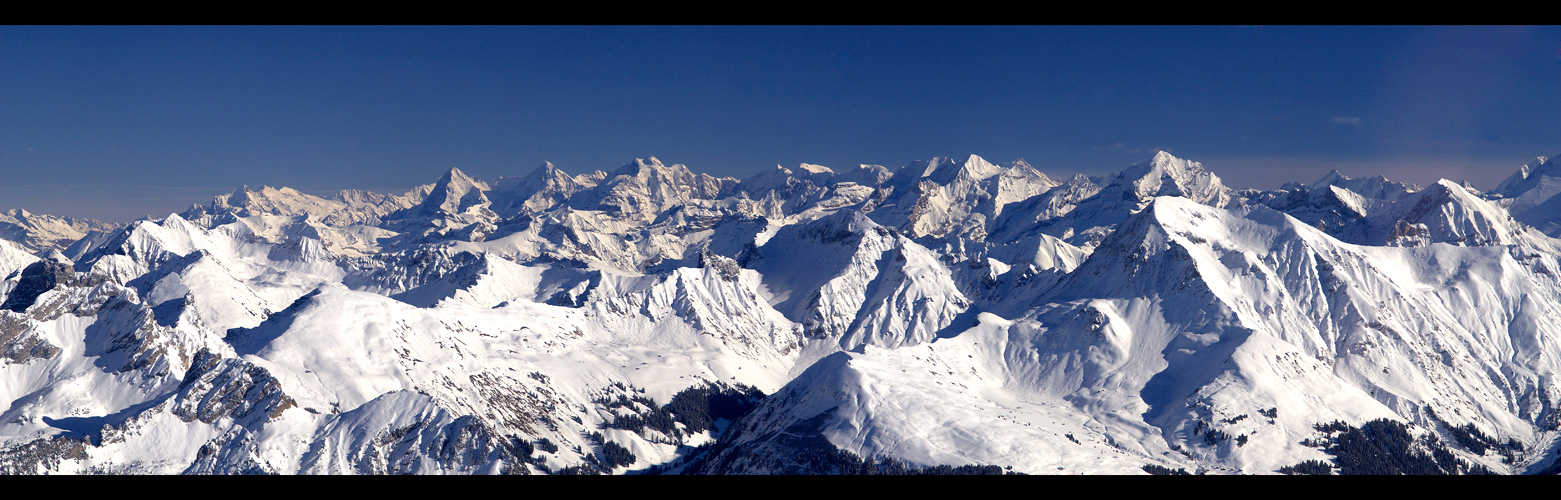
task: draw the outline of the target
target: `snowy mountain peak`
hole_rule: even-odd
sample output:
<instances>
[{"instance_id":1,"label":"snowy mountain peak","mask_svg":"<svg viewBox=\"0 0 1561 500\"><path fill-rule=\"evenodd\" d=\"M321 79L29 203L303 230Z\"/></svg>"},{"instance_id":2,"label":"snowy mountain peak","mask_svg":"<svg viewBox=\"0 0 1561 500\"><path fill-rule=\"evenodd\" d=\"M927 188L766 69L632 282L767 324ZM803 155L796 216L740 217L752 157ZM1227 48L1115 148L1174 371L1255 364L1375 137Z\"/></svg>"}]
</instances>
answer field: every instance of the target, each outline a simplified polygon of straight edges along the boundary
<instances>
[{"instance_id":1,"label":"snowy mountain peak","mask_svg":"<svg viewBox=\"0 0 1561 500\"><path fill-rule=\"evenodd\" d=\"M1556 157L1539 156L1524 165L1517 174L1523 178L1527 178L1538 175L1561 176L1561 165L1552 160Z\"/></svg>"},{"instance_id":2,"label":"snowy mountain peak","mask_svg":"<svg viewBox=\"0 0 1561 500\"><path fill-rule=\"evenodd\" d=\"M1517 198L1539 186L1545 177L1561 179L1561 161L1556 161L1558 157L1550 157L1540 156L1523 165L1515 172L1499 184L1492 192L1507 198Z\"/></svg>"},{"instance_id":3,"label":"snowy mountain peak","mask_svg":"<svg viewBox=\"0 0 1561 500\"><path fill-rule=\"evenodd\" d=\"M805 227L810 228L800 234L816 239L822 242L838 242L852 235L860 235L882 226L875 222L871 218L859 211L853 210L842 210L809 223Z\"/></svg>"},{"instance_id":4,"label":"snowy mountain peak","mask_svg":"<svg viewBox=\"0 0 1561 500\"><path fill-rule=\"evenodd\" d=\"M1461 184L1444 178L1440 178L1432 185L1446 191L1456 191L1463 194L1467 194Z\"/></svg>"},{"instance_id":5,"label":"snowy mountain peak","mask_svg":"<svg viewBox=\"0 0 1561 500\"><path fill-rule=\"evenodd\" d=\"M532 191L562 184L576 184L574 178L550 162L544 162L527 173L519 176L503 176L491 183L492 191L501 192Z\"/></svg>"},{"instance_id":6,"label":"snowy mountain peak","mask_svg":"<svg viewBox=\"0 0 1561 500\"><path fill-rule=\"evenodd\" d=\"M435 190L458 191L464 192L474 188L485 190L489 189L486 183L469 176L457 168L452 167L441 176L435 184Z\"/></svg>"},{"instance_id":7,"label":"snowy mountain peak","mask_svg":"<svg viewBox=\"0 0 1561 500\"><path fill-rule=\"evenodd\" d=\"M1512 217L1493 203L1475 196L1457 183L1442 178L1426 189L1405 197L1397 203L1372 215L1379 227L1388 228L1389 233L1385 235L1385 244L1392 246L1422 246L1432 243L1448 243L1463 246L1510 245L1517 242L1524 230Z\"/></svg>"},{"instance_id":8,"label":"snowy mountain peak","mask_svg":"<svg viewBox=\"0 0 1561 500\"><path fill-rule=\"evenodd\" d=\"M664 165L657 157L652 156L644 159L636 159L621 166L609 174L607 180L601 185L619 184L633 178L636 185L688 185L704 183L717 179L704 173L697 174L683 164Z\"/></svg>"},{"instance_id":9,"label":"snowy mountain peak","mask_svg":"<svg viewBox=\"0 0 1561 500\"><path fill-rule=\"evenodd\" d=\"M1339 182L1349 180L1349 179L1336 169L1330 169L1330 171L1317 181L1313 182L1310 186L1312 190L1319 190L1325 187L1335 185Z\"/></svg>"},{"instance_id":10,"label":"snowy mountain peak","mask_svg":"<svg viewBox=\"0 0 1561 500\"><path fill-rule=\"evenodd\" d=\"M896 172L880 165L860 164L855 168L845 172L839 173L833 178L836 182L851 182L865 186L878 186L883 184L891 179Z\"/></svg>"},{"instance_id":11,"label":"snowy mountain peak","mask_svg":"<svg viewBox=\"0 0 1561 500\"><path fill-rule=\"evenodd\" d=\"M1143 178L1157 175L1178 180L1183 180L1200 174L1205 173L1201 163L1177 157L1165 151L1158 151L1154 156L1147 160L1131 166L1123 171L1122 176L1129 179Z\"/></svg>"},{"instance_id":12,"label":"snowy mountain peak","mask_svg":"<svg viewBox=\"0 0 1561 500\"><path fill-rule=\"evenodd\" d=\"M66 217L33 213L19 208L0 212L0 238L14 242L33 252L54 249L62 249L69 246L75 241L94 231L110 231L122 225L106 223L90 219Z\"/></svg>"},{"instance_id":13,"label":"snowy mountain peak","mask_svg":"<svg viewBox=\"0 0 1561 500\"><path fill-rule=\"evenodd\" d=\"M572 180L573 178L549 161L545 161L525 174L518 176L502 176L491 184L494 191L507 191L515 189L518 185L539 185L546 184L562 177Z\"/></svg>"},{"instance_id":14,"label":"snowy mountain peak","mask_svg":"<svg viewBox=\"0 0 1561 500\"><path fill-rule=\"evenodd\" d=\"M1029 182L1035 182L1051 186L1056 186L1062 182L1047 175L1023 160L1020 159L1010 163L1007 167L1000 168L1000 176L1005 179L1025 179Z\"/></svg>"},{"instance_id":15,"label":"snowy mountain peak","mask_svg":"<svg viewBox=\"0 0 1561 500\"><path fill-rule=\"evenodd\" d=\"M512 216L523 213L535 213L550 209L565 201L578 191L589 188L592 184L581 183L581 178L571 176L550 162L545 162L525 175L512 177L508 176L500 178L493 183L493 190L487 194L493 201L492 210L501 215Z\"/></svg>"},{"instance_id":16,"label":"snowy mountain peak","mask_svg":"<svg viewBox=\"0 0 1561 500\"><path fill-rule=\"evenodd\" d=\"M1128 184L1139 199L1144 200L1158 196L1185 196L1198 202L1218 207L1226 206L1231 198L1231 190L1223 185L1218 176L1206 171L1200 163L1176 157L1165 151L1159 151L1151 159L1131 166L1118 174L1112 184Z\"/></svg>"},{"instance_id":17,"label":"snowy mountain peak","mask_svg":"<svg viewBox=\"0 0 1561 500\"><path fill-rule=\"evenodd\" d=\"M744 190L755 194L774 189L783 189L794 178L795 172L778 164L774 168L761 171L741 181L740 185Z\"/></svg>"},{"instance_id":18,"label":"snowy mountain peak","mask_svg":"<svg viewBox=\"0 0 1561 500\"><path fill-rule=\"evenodd\" d=\"M695 174L684 164L675 164L669 167L654 157L646 159L636 159L611 172L600 183L569 198L568 203L573 209L603 211L614 217L624 217L635 220L651 221L664 211L686 204L691 200L712 200L734 193L740 182L731 177L717 178L703 173Z\"/></svg>"},{"instance_id":19,"label":"snowy mountain peak","mask_svg":"<svg viewBox=\"0 0 1561 500\"><path fill-rule=\"evenodd\" d=\"M0 240L0 473L350 473L899 472L915 470L1050 473L1276 473L1298 463L1313 471L1354 473L1352 450L1328 446L1378 420L1409 430L1391 443L1422 447L1380 461L1432 456L1445 470L1519 472L1558 468L1561 349L1561 243L1519 223L1512 206L1536 218L1561 201L1522 205L1444 180L1422 190L1377 177L1351 178L1335 170L1318 181L1267 191L1232 191L1200 164L1161 152L1110 177L1052 179L1022 160L997 166L976 155L914 162L903 168L779 166L738 182L649 158L574 177L550 163L488 183L455 169L400 196L348 190L326 199L285 188L243 186L185 212L75 237L64 252L42 252ZM78 228L42 213L0 213L0 238L39 238L49 227ZM1520 169L1530 199L1546 192L1550 159Z\"/></svg>"},{"instance_id":20,"label":"snowy mountain peak","mask_svg":"<svg viewBox=\"0 0 1561 500\"><path fill-rule=\"evenodd\" d=\"M773 169L762 171L737 183L737 188L774 210L778 209L779 213L760 210L773 215L788 214L803 211L827 198L832 198L828 193L829 188L839 183L833 170L825 166L803 163L796 171L778 165Z\"/></svg>"},{"instance_id":21,"label":"snowy mountain peak","mask_svg":"<svg viewBox=\"0 0 1561 500\"><path fill-rule=\"evenodd\" d=\"M805 171L812 174L827 174L831 175L835 173L834 171L826 166L806 163L801 163L800 168Z\"/></svg>"},{"instance_id":22,"label":"snowy mountain peak","mask_svg":"<svg viewBox=\"0 0 1561 500\"><path fill-rule=\"evenodd\" d=\"M1358 178L1352 178L1341 173L1334 169L1317 181L1306 187L1314 193L1326 193L1331 185L1346 189L1364 197L1381 200L1397 200L1408 194L1419 190L1418 186L1392 181L1380 175Z\"/></svg>"},{"instance_id":23,"label":"snowy mountain peak","mask_svg":"<svg viewBox=\"0 0 1561 500\"><path fill-rule=\"evenodd\" d=\"M1201 164L1185 159L1177 157L1167 151L1162 150L1156 152L1146 163L1162 170L1179 172L1196 171L1202 171Z\"/></svg>"},{"instance_id":24,"label":"snowy mountain peak","mask_svg":"<svg viewBox=\"0 0 1561 500\"><path fill-rule=\"evenodd\" d=\"M963 161L942 157L937 157L928 162L923 170L923 178L941 185L948 185L959 179L965 179L973 181L983 180L994 175L1001 173L1003 169L987 161L979 156L973 154Z\"/></svg>"},{"instance_id":25,"label":"snowy mountain peak","mask_svg":"<svg viewBox=\"0 0 1561 500\"><path fill-rule=\"evenodd\" d=\"M483 192L490 190L488 185L465 174L457 168L450 168L435 184L433 189L421 205L421 210L425 213L433 213L460 214L471 208L488 206L489 201Z\"/></svg>"},{"instance_id":26,"label":"snowy mountain peak","mask_svg":"<svg viewBox=\"0 0 1561 500\"><path fill-rule=\"evenodd\" d=\"M1112 176L1105 186L1101 187L1088 177L1076 176L1066 184L1050 188L1041 195L1004 209L1005 216L993 224L992 236L1006 242L1038 231L1059 238L1075 246L1088 249L1100 243L1121 222L1157 197L1183 197L1193 202L1214 207L1225 207L1232 202L1236 192L1223 185L1217 176L1204 170L1199 163L1175 157L1162 151L1149 160L1135 164Z\"/></svg>"},{"instance_id":27,"label":"snowy mountain peak","mask_svg":"<svg viewBox=\"0 0 1561 500\"><path fill-rule=\"evenodd\" d=\"M229 206L239 207L249 205L252 191L248 185L244 184L237 188L227 196L224 202ZM267 189L264 185L262 188Z\"/></svg>"},{"instance_id":28,"label":"snowy mountain peak","mask_svg":"<svg viewBox=\"0 0 1561 500\"><path fill-rule=\"evenodd\" d=\"M1054 186L1061 183L1045 174L1025 161L1021 159L1013 162L1006 168L1003 169L1001 175L1006 178L1030 178Z\"/></svg>"},{"instance_id":29,"label":"snowy mountain peak","mask_svg":"<svg viewBox=\"0 0 1561 500\"><path fill-rule=\"evenodd\" d=\"M636 158L622 165L608 174L609 178L613 178L623 176L639 176L649 172L659 172L666 171L667 167L658 159L653 156L645 158Z\"/></svg>"},{"instance_id":30,"label":"snowy mountain peak","mask_svg":"<svg viewBox=\"0 0 1561 500\"><path fill-rule=\"evenodd\" d=\"M1561 161L1556 157L1539 157L1520 168L1489 193L1491 197L1504 199L1500 202L1518 220L1533 226L1554 237L1561 236Z\"/></svg>"}]
</instances>

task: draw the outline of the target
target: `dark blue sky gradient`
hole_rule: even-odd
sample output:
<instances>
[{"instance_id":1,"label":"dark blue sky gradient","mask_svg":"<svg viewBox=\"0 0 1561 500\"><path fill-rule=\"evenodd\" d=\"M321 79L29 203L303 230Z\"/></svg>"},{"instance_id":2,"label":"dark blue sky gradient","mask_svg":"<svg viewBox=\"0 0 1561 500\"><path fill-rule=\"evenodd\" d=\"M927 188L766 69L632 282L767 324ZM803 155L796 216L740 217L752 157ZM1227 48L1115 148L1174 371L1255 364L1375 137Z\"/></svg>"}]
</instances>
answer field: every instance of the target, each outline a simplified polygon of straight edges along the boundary
<instances>
[{"instance_id":1,"label":"dark blue sky gradient","mask_svg":"<svg viewBox=\"0 0 1561 500\"><path fill-rule=\"evenodd\" d=\"M838 168L864 163L898 166L917 159L978 154L997 163L1023 158L1049 174L1112 173L1161 149L1202 162L1234 187L1272 188L1288 180L1312 181L1332 167L1354 176L1381 174L1425 185L1440 177L1466 179L1486 190L1533 156L1561 154L1561 28L1278 27L1255 27L174 27L4 27L0 36L0 207L115 220L166 214L243 184L289 186L320 194L350 187L397 192L432 181L451 166L486 179L523 174L547 160L574 174L613 167L649 154L711 174L743 177L778 164L818 163Z\"/></svg>"}]
</instances>

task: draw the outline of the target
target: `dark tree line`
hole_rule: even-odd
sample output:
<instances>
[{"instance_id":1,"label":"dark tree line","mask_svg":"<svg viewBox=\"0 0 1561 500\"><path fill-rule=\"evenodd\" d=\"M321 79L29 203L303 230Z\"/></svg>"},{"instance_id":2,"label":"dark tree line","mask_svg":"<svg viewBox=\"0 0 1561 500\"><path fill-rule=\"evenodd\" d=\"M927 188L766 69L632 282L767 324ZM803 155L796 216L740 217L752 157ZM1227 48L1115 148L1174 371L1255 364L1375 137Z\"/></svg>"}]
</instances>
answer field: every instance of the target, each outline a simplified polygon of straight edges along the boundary
<instances>
[{"instance_id":1,"label":"dark tree line","mask_svg":"<svg viewBox=\"0 0 1561 500\"><path fill-rule=\"evenodd\" d=\"M648 428L677 439L713 429L719 420L735 421L753 411L765 395L755 387L717 382L686 389L678 393L665 405L657 406L653 400L639 395L619 395L613 398L603 397L595 401L611 409L627 409L633 413L616 416L606 427L640 432ZM831 445L821 436L816 436L816 445L799 449L790 466L775 471L782 474L878 475L1001 475L1014 473L998 465L949 465L917 466L889 457L861 457ZM591 433L587 438L600 445L600 459L593 455L586 457L587 464L559 471L563 473L602 473L614 467L634 463L634 456L626 448L606 440L600 433ZM701 471L708 457L726 447L725 436L716 436L716 440L688 450L679 461L650 467L644 474L660 474L680 468L686 473ZM618 386L624 392L636 392L630 387Z\"/></svg>"},{"instance_id":2,"label":"dark tree line","mask_svg":"<svg viewBox=\"0 0 1561 500\"><path fill-rule=\"evenodd\" d=\"M736 420L754 409L765 395L756 388L740 384L733 387L722 382L689 388L677 393L667 405L658 405L651 399L637 395L632 397L621 395L611 400L604 398L597 401L610 409L627 408L635 413L617 416L606 427L629 430L640 434L645 429L655 430L671 438L681 440L686 434L696 434L713 428L717 420ZM677 426L678 422L684 425L681 431Z\"/></svg>"},{"instance_id":3,"label":"dark tree line","mask_svg":"<svg viewBox=\"0 0 1561 500\"><path fill-rule=\"evenodd\" d=\"M828 449L817 448L804 451L793 464L793 466L780 473L787 474L832 475L1020 475L997 465L966 465L954 466L950 465L918 466L890 457L860 457L851 452L832 447Z\"/></svg>"},{"instance_id":4,"label":"dark tree line","mask_svg":"<svg viewBox=\"0 0 1561 500\"><path fill-rule=\"evenodd\" d=\"M1488 468L1459 459L1432 433L1417 439L1412 437L1406 424L1386 419L1378 419L1366 423L1357 428L1340 421L1313 426L1326 437L1304 441L1305 445L1322 448L1325 452L1334 455L1333 464L1314 460L1280 468L1279 472L1287 474L1328 474L1335 470L1341 475L1425 475L1494 474Z\"/></svg>"},{"instance_id":5,"label":"dark tree line","mask_svg":"<svg viewBox=\"0 0 1561 500\"><path fill-rule=\"evenodd\" d=\"M1331 475L1333 470L1333 465L1328 462L1317 460L1308 460L1289 466L1281 467L1278 472L1288 475Z\"/></svg>"},{"instance_id":6,"label":"dark tree line","mask_svg":"<svg viewBox=\"0 0 1561 500\"><path fill-rule=\"evenodd\" d=\"M1495 438L1484 433L1471 423L1467 423L1462 426L1454 426L1442 419L1432 410L1431 415L1442 427L1446 428L1460 446L1478 455L1484 455L1490 450L1494 450L1503 456L1505 463L1512 463L1515 459L1515 454L1523 450L1522 444L1515 439L1510 438L1504 443Z\"/></svg>"},{"instance_id":7,"label":"dark tree line","mask_svg":"<svg viewBox=\"0 0 1561 500\"><path fill-rule=\"evenodd\" d=\"M1153 475L1166 475L1170 476L1183 475L1193 475L1183 468L1179 468L1173 469L1155 464L1146 464L1141 468L1147 473Z\"/></svg>"}]
</instances>

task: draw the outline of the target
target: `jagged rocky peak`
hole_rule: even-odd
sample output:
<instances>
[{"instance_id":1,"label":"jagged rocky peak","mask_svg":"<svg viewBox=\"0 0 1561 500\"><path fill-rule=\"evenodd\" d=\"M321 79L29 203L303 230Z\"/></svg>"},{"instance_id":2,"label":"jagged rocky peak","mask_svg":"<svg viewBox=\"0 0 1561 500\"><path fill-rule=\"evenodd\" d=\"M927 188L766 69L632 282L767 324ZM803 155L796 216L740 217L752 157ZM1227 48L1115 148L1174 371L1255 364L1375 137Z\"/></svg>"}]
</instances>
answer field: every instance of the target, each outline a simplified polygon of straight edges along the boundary
<instances>
[{"instance_id":1,"label":"jagged rocky peak","mask_svg":"<svg viewBox=\"0 0 1561 500\"><path fill-rule=\"evenodd\" d=\"M905 231L915 237L943 237L953 234L967 239L982 240L1007 205L1035 197L1056 186L1049 178L1022 161L1012 163L1007 167L1000 167L975 154L962 161L941 157L915 162L900 170L884 193L882 209L874 209L872 216L879 223Z\"/></svg>"},{"instance_id":2,"label":"jagged rocky peak","mask_svg":"<svg viewBox=\"0 0 1561 500\"><path fill-rule=\"evenodd\" d=\"M1217 176L1205 170L1200 163L1182 159L1162 151L1148 160L1132 165L1111 177L1104 187L1099 187L1092 178L1077 176L1069 182L1049 189L1042 196L1032 197L1003 210L1006 217L992 224L991 237L998 241L1011 241L1035 231L1061 238L1073 245L1091 249L1130 214L1135 212L1155 198L1165 196L1182 197L1200 204L1216 207L1229 206L1235 198L1235 191L1225 186Z\"/></svg>"},{"instance_id":3,"label":"jagged rocky peak","mask_svg":"<svg viewBox=\"0 0 1561 500\"><path fill-rule=\"evenodd\" d=\"M1518 220L1535 227L1553 237L1561 237L1561 195L1561 163L1556 157L1539 157L1524 165L1485 196L1496 200Z\"/></svg>"},{"instance_id":4,"label":"jagged rocky peak","mask_svg":"<svg viewBox=\"0 0 1561 500\"><path fill-rule=\"evenodd\" d=\"M35 213L21 208L16 208L0 212L0 220L10 220L24 223L39 224L51 224L63 222L68 225L96 224L100 225L105 224L97 220L73 217L65 217L46 214Z\"/></svg>"},{"instance_id":5,"label":"jagged rocky peak","mask_svg":"<svg viewBox=\"0 0 1561 500\"><path fill-rule=\"evenodd\" d=\"M249 194L252 192L249 186L246 184L237 188L232 192L225 195L218 195L217 200L226 205L231 206L242 206L248 203L250 199ZM267 186L262 186L262 189L271 189Z\"/></svg>"},{"instance_id":6,"label":"jagged rocky peak","mask_svg":"<svg viewBox=\"0 0 1561 500\"><path fill-rule=\"evenodd\" d=\"M584 187L577 179L550 162L544 162L524 176L512 177L500 177L493 185L494 191L510 192L522 195L531 195L543 192L558 192L571 194Z\"/></svg>"},{"instance_id":7,"label":"jagged rocky peak","mask_svg":"<svg viewBox=\"0 0 1561 500\"><path fill-rule=\"evenodd\" d=\"M608 178L616 180L616 178L625 176L632 177L638 177L660 173L669 175L675 172L675 170L664 165L659 159L654 156L650 156L646 158L636 158L622 165L618 168L608 173Z\"/></svg>"},{"instance_id":8,"label":"jagged rocky peak","mask_svg":"<svg viewBox=\"0 0 1561 500\"><path fill-rule=\"evenodd\" d=\"M264 211L271 206L287 202L287 198L309 198L314 196L301 193L291 188L285 187L279 189L268 186L263 186L257 191L246 185L242 185L230 193L218 195L214 198L212 204L219 207L230 207L240 209L246 208Z\"/></svg>"},{"instance_id":9,"label":"jagged rocky peak","mask_svg":"<svg viewBox=\"0 0 1561 500\"><path fill-rule=\"evenodd\" d=\"M576 177L570 175L550 162L545 162L526 175L501 177L492 184L493 190L489 195L493 201L493 209L502 215L508 216L520 213L534 213L548 210L561 203L577 192L594 186L595 182L586 182L584 177Z\"/></svg>"},{"instance_id":10,"label":"jagged rocky peak","mask_svg":"<svg viewBox=\"0 0 1561 500\"><path fill-rule=\"evenodd\" d=\"M695 199L712 200L726 195L738 186L738 180L728 177L718 178L702 173L696 174L683 164L665 165L653 156L645 159L636 159L605 175L605 180L569 200L570 207L583 210L604 210L610 213L635 218L653 217L663 211Z\"/></svg>"},{"instance_id":11,"label":"jagged rocky peak","mask_svg":"<svg viewBox=\"0 0 1561 500\"><path fill-rule=\"evenodd\" d=\"M91 219L58 216L34 213L19 208L0 212L0 239L12 241L33 252L65 248L92 231L110 231L123 225L115 223L108 223Z\"/></svg>"},{"instance_id":12,"label":"jagged rocky peak","mask_svg":"<svg viewBox=\"0 0 1561 500\"><path fill-rule=\"evenodd\" d=\"M512 191L530 189L537 189L547 186L573 184L577 183L574 178L549 161L545 161L528 173L521 176L504 176L495 181L492 186L494 191Z\"/></svg>"},{"instance_id":13,"label":"jagged rocky peak","mask_svg":"<svg viewBox=\"0 0 1561 500\"><path fill-rule=\"evenodd\" d=\"M1166 151L1159 151L1151 159L1131 166L1119 173L1113 183L1130 184L1134 193L1142 200L1158 196L1182 196L1210 206L1222 207L1228 204L1232 195L1232 190L1224 185L1218 176L1205 170L1201 163L1176 157Z\"/></svg>"},{"instance_id":14,"label":"jagged rocky peak","mask_svg":"<svg viewBox=\"0 0 1561 500\"><path fill-rule=\"evenodd\" d=\"M1377 217L1381 226L1392 225L1383 243L1390 246L1423 246L1430 243L1447 243L1464 246L1511 245L1524 231L1511 216L1497 206L1472 194L1457 183L1443 179L1387 208Z\"/></svg>"},{"instance_id":15,"label":"jagged rocky peak","mask_svg":"<svg viewBox=\"0 0 1561 500\"><path fill-rule=\"evenodd\" d=\"M274 188L266 185L256 190L245 184L231 192L218 195L205 205L195 204L180 214L182 218L208 229L246 217L267 216L302 217L331 226L346 226L358 224L374 225L380 222L380 218L390 213L416 205L428 192L431 184L416 188L401 195L382 194L361 190L343 190L328 197L323 197L301 192L289 187Z\"/></svg>"},{"instance_id":16,"label":"jagged rocky peak","mask_svg":"<svg viewBox=\"0 0 1561 500\"><path fill-rule=\"evenodd\" d=\"M740 181L739 185L742 190L755 195L774 190L786 190L792 186L804 183L810 183L817 187L823 187L827 185L830 178L834 176L834 172L826 167L815 165L804 164L796 171L777 164L774 169L767 169Z\"/></svg>"},{"instance_id":17,"label":"jagged rocky peak","mask_svg":"<svg viewBox=\"0 0 1561 500\"><path fill-rule=\"evenodd\" d=\"M1516 172L1499 184L1490 193L1491 197L1513 199L1508 206L1515 215L1519 215L1547 202L1561 192L1561 162L1555 157L1545 157L1541 156L1525 164ZM1553 218L1554 206L1546 210L1544 219Z\"/></svg>"},{"instance_id":18,"label":"jagged rocky peak","mask_svg":"<svg viewBox=\"0 0 1561 500\"><path fill-rule=\"evenodd\" d=\"M1349 180L1349 178L1336 169L1329 169L1331 170L1318 180L1312 183L1308 188L1315 190L1321 189L1327 186L1336 185L1340 182Z\"/></svg>"},{"instance_id":19,"label":"jagged rocky peak","mask_svg":"<svg viewBox=\"0 0 1561 500\"><path fill-rule=\"evenodd\" d=\"M1082 188L1092 186L1098 189L1104 181L1104 178L1100 176L1091 176L1081 173L1077 173L1067 179L1060 184L1064 185Z\"/></svg>"},{"instance_id":20,"label":"jagged rocky peak","mask_svg":"<svg viewBox=\"0 0 1561 500\"><path fill-rule=\"evenodd\" d=\"M1051 178L1044 173L1021 158L1010 163L1008 167L1002 171L1003 177L1020 178L1032 178L1053 184L1058 184L1059 182Z\"/></svg>"},{"instance_id":21,"label":"jagged rocky peak","mask_svg":"<svg viewBox=\"0 0 1561 500\"><path fill-rule=\"evenodd\" d=\"M947 185L960 178L978 181L1002 173L1004 169L987 161L982 157L972 154L963 162L950 158L935 158L926 164L923 176L928 179L941 185Z\"/></svg>"},{"instance_id":22,"label":"jagged rocky peak","mask_svg":"<svg viewBox=\"0 0 1561 500\"><path fill-rule=\"evenodd\" d=\"M1304 460L1328 471L1334 452L1311 447L1320 428L1390 417L1441 435L1460 459L1506 473L1556 468L1557 348L1561 245L1507 216L1517 198L1494 199L1445 180L1422 190L1377 177L1354 179L1337 171L1276 190L1233 192L1196 162L1160 153L1111 177L1049 177L1023 160L995 164L975 155L914 162L905 167L784 165L744 180L720 179L649 158L575 177L548 162L487 183L454 169L403 196L350 192L322 199L284 188L242 186L209 205L256 213L215 227L185 213L81 237L63 253L34 252L0 241L0 373L0 471L150 473L621 472L847 470L839 451L872 458L868 466L968 464L1033 473L1122 473L1174 469L1263 474ZM759 410L721 416L711 381L748 384L768 393ZM1541 194L1549 159L1519 172ZM372 221L346 228L319 223L321 213ZM1 220L44 221L43 215L11 210ZM83 443L66 455L43 445ZM765 181L786 190L751 195Z\"/></svg>"},{"instance_id":23,"label":"jagged rocky peak","mask_svg":"<svg viewBox=\"0 0 1561 500\"><path fill-rule=\"evenodd\" d=\"M421 205L422 210L429 213L440 212L451 214L459 214L475 207L485 207L490 204L484 192L490 190L489 186L480 180L470 177L457 168L450 168L435 184L433 189Z\"/></svg>"},{"instance_id":24,"label":"jagged rocky peak","mask_svg":"<svg viewBox=\"0 0 1561 500\"><path fill-rule=\"evenodd\" d=\"M807 338L828 339L827 349L852 349L864 345L894 347L930 341L939 330L949 325L969 305L935 254L891 228L880 225L858 211L843 210L809 222L784 226L758 250L759 257L747 263L759 273L774 309L801 325Z\"/></svg>"},{"instance_id":25,"label":"jagged rocky peak","mask_svg":"<svg viewBox=\"0 0 1561 500\"><path fill-rule=\"evenodd\" d=\"M1556 161L1558 157L1551 157L1539 156L1524 165L1498 185L1492 192L1508 198L1517 197L1534 188L1544 177L1561 178L1561 162Z\"/></svg>"},{"instance_id":26,"label":"jagged rocky peak","mask_svg":"<svg viewBox=\"0 0 1561 500\"><path fill-rule=\"evenodd\" d=\"M720 195L725 184L736 184L735 178L719 178L703 173L695 173L683 164L663 165L660 160L653 156L645 160L637 159L621 168L614 174L623 175L619 172L631 171L634 177L647 181L655 180L670 186L686 187L694 198L711 199Z\"/></svg>"},{"instance_id":27,"label":"jagged rocky peak","mask_svg":"<svg viewBox=\"0 0 1561 500\"><path fill-rule=\"evenodd\" d=\"M1381 175L1358 178L1352 178L1345 175L1335 169L1331 169L1329 173L1310 185L1309 189L1314 193L1327 193L1330 186L1346 189L1358 195L1369 198L1392 201L1397 200L1405 195L1421 190L1418 186L1390 180Z\"/></svg>"},{"instance_id":28,"label":"jagged rocky peak","mask_svg":"<svg viewBox=\"0 0 1561 500\"><path fill-rule=\"evenodd\" d=\"M1081 173L1075 175L1063 182L1048 187L1037 194L1012 203L1004 207L1000 217L994 218L989 238L997 238L993 241L1009 241L1034 229L1037 224L1046 221L1053 221L1068 214L1079 204L1091 199L1102 190L1101 179L1088 176ZM1004 198L1004 188L998 192L1000 201Z\"/></svg>"},{"instance_id":29,"label":"jagged rocky peak","mask_svg":"<svg viewBox=\"0 0 1561 500\"><path fill-rule=\"evenodd\" d=\"M1061 184L1021 159L1013 162L996 177L996 189L988 189L997 202L997 212L1000 213L1002 205L1009 203L1021 201L1043 193Z\"/></svg>"},{"instance_id":30,"label":"jagged rocky peak","mask_svg":"<svg viewBox=\"0 0 1561 500\"><path fill-rule=\"evenodd\" d=\"M328 199L349 204L376 204L399 197L393 195L358 189L343 189L331 195ZM420 189L416 188L401 196L417 196L419 202L422 196L426 196L427 190L432 185L425 185Z\"/></svg>"}]
</instances>

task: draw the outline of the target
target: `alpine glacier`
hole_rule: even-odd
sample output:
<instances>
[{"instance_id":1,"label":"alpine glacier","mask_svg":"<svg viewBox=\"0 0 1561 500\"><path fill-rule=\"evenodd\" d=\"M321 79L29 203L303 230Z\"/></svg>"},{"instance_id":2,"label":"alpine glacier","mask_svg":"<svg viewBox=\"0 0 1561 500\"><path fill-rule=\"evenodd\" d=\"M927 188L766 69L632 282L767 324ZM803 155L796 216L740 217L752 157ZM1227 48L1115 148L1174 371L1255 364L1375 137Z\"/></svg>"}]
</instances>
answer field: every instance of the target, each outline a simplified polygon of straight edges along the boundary
<instances>
[{"instance_id":1,"label":"alpine glacier","mask_svg":"<svg viewBox=\"0 0 1561 500\"><path fill-rule=\"evenodd\" d=\"M455 170L398 195L349 190L321 197L288 188L242 188L164 218L114 224L9 210L0 219L0 474L221 474L1026 473L1030 474L1553 473L1561 468L1561 165L1541 156L1488 193L1446 179L1427 187L1339 174L1267 191L1233 189L1200 163L1161 152L1112 176L1056 178L1021 160L999 166L979 157L935 158L898 167L778 166L745 179L719 178L645 157L611 170L572 175L547 162L529 173L486 181ZM1361 446L1390 451L1388 458L1362 463Z\"/></svg>"}]
</instances>

